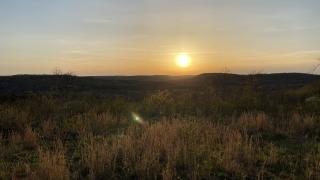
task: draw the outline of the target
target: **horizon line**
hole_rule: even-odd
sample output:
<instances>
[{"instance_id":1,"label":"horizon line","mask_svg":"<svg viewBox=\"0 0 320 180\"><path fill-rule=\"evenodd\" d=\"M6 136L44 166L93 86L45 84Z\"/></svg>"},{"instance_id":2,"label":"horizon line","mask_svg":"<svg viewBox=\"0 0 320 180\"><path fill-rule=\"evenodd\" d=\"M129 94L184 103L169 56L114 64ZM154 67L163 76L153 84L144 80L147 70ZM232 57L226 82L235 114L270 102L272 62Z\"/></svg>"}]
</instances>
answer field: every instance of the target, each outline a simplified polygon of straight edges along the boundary
<instances>
[{"instance_id":1,"label":"horizon line","mask_svg":"<svg viewBox=\"0 0 320 180\"><path fill-rule=\"evenodd\" d=\"M72 73L52 74L47 73L37 74L28 74L30 73L21 74L1 75L0 76L1 77L23 76L58 76L69 75L79 77L135 77L142 76L146 77L159 76L179 77L186 76L197 76L209 74L219 74L238 75L265 75L284 74L297 74L312 75L319 76L320 74L314 73L293 72L279 72L261 73L257 72L249 73L243 73L215 72L203 72L205 73L193 74L180 74L182 75L176 74L171 74L173 75L167 74L132 74L128 75L122 74L124 75L119 74L115 75L79 75Z\"/></svg>"}]
</instances>

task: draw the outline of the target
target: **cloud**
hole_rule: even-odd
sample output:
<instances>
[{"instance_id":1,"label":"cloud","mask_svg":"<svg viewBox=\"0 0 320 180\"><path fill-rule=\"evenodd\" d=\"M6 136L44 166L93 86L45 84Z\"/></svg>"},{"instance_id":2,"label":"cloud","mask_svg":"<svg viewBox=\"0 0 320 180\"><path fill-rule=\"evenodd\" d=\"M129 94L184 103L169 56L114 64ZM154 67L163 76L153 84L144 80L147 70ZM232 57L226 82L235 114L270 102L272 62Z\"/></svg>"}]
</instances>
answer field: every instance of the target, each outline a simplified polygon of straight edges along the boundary
<instances>
[{"instance_id":1,"label":"cloud","mask_svg":"<svg viewBox=\"0 0 320 180\"><path fill-rule=\"evenodd\" d=\"M90 24L102 25L109 24L113 21L112 20L108 18L87 18L83 20L85 21L83 22Z\"/></svg>"},{"instance_id":2,"label":"cloud","mask_svg":"<svg viewBox=\"0 0 320 180\"><path fill-rule=\"evenodd\" d=\"M278 32L284 32L288 30L289 29L284 28L274 27L268 27L264 29L263 32L271 33Z\"/></svg>"},{"instance_id":3,"label":"cloud","mask_svg":"<svg viewBox=\"0 0 320 180\"><path fill-rule=\"evenodd\" d=\"M252 61L256 61L260 63L261 61L265 61L265 64L267 64L271 65L275 67L280 66L280 65L289 67L294 65L298 67L298 66L302 68L308 66L313 65L317 60L320 56L320 50L315 49L313 50L303 50L280 53L276 53L274 54L259 52L261 53L257 53L254 55L250 55L246 57L244 55L243 59L252 62Z\"/></svg>"},{"instance_id":4,"label":"cloud","mask_svg":"<svg viewBox=\"0 0 320 180\"><path fill-rule=\"evenodd\" d=\"M299 51L292 52L288 53L282 55L284 56L291 57L302 57L315 55L313 56L319 56L320 54L320 50L301 50Z\"/></svg>"},{"instance_id":5,"label":"cloud","mask_svg":"<svg viewBox=\"0 0 320 180\"><path fill-rule=\"evenodd\" d=\"M319 26L299 26L291 27L293 26L290 26L286 27L267 27L263 29L263 32L270 33L286 32L293 31L305 31L316 30L320 28Z\"/></svg>"}]
</instances>

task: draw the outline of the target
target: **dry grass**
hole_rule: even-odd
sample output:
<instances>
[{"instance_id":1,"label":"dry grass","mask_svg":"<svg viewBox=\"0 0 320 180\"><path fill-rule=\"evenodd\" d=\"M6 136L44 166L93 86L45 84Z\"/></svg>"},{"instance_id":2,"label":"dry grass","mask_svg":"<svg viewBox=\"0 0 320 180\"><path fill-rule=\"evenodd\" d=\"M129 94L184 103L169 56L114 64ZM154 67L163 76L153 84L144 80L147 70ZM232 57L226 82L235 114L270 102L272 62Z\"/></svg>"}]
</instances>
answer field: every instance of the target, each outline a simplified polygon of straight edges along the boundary
<instances>
[{"instance_id":1,"label":"dry grass","mask_svg":"<svg viewBox=\"0 0 320 180\"><path fill-rule=\"evenodd\" d=\"M115 133L119 130L127 126L129 121L129 120L124 118L120 119L116 117L110 113L106 112L97 114L97 113L90 112L84 115L73 117L70 121L70 128L72 132L75 132L81 136L86 136L86 135L91 133L95 135L111 135Z\"/></svg>"},{"instance_id":2,"label":"dry grass","mask_svg":"<svg viewBox=\"0 0 320 180\"><path fill-rule=\"evenodd\" d=\"M287 121L286 129L285 129L288 133L293 134L301 134L305 135L309 131L314 128L317 120L315 117L309 116L305 116L301 115L298 113L294 113L289 121Z\"/></svg>"},{"instance_id":3,"label":"dry grass","mask_svg":"<svg viewBox=\"0 0 320 180\"><path fill-rule=\"evenodd\" d=\"M287 117L281 118L276 118L268 116L264 113L244 113L238 118L234 119L232 126L245 132L254 133L272 132L283 133L290 135L305 135L311 132L316 126L317 128L318 118L308 115L303 115L296 113L291 114Z\"/></svg>"},{"instance_id":4,"label":"dry grass","mask_svg":"<svg viewBox=\"0 0 320 180\"><path fill-rule=\"evenodd\" d=\"M42 137L48 140L52 140L55 139L56 135L55 132L56 128L57 128L55 123L49 120L47 120L43 122L41 127L41 131Z\"/></svg>"},{"instance_id":5,"label":"dry grass","mask_svg":"<svg viewBox=\"0 0 320 180\"><path fill-rule=\"evenodd\" d=\"M271 125L266 114L264 113L243 113L240 117L236 119L236 125L247 131L256 131L254 132L261 131L265 131L270 129L271 127Z\"/></svg>"},{"instance_id":6,"label":"dry grass","mask_svg":"<svg viewBox=\"0 0 320 180\"><path fill-rule=\"evenodd\" d=\"M30 118L28 113L24 111L22 111L18 108L14 107L6 106L0 109L0 130L6 133L11 133L9 132L14 131L23 132L26 127L30 124Z\"/></svg>"},{"instance_id":7,"label":"dry grass","mask_svg":"<svg viewBox=\"0 0 320 180\"><path fill-rule=\"evenodd\" d=\"M269 168L278 166L292 168L288 170L288 174L282 174L282 178L294 177L289 172L299 172L292 166L281 157L284 150L281 149L272 143L264 142L258 134L248 135L254 132L268 132L278 129L271 123L271 119L264 114L253 114L245 113L238 120L230 125L224 125L200 119L194 120L180 120L178 119L164 120L151 124L145 124L141 126L132 126L121 136L112 139L108 138L98 138L94 136L89 136L82 141L81 151L82 163L82 173L77 173L93 178L108 178L115 179L122 178L155 179L179 179L226 178L245 178L254 177L259 179L274 177L276 172L270 173ZM308 163L299 162L307 169L310 177L314 177L318 170L318 161L308 161ZM292 127L286 127L288 133L292 131ZM303 120L309 123L311 119ZM315 157L314 153L309 157Z\"/></svg>"},{"instance_id":8,"label":"dry grass","mask_svg":"<svg viewBox=\"0 0 320 180\"><path fill-rule=\"evenodd\" d=\"M152 179L156 178L171 179L183 178L194 179L218 176L214 173L221 170L240 177L245 177L250 175L256 161L256 155L259 151L256 139L243 134L239 131L231 129L227 127L213 124L208 122L202 122L173 120L171 121L164 121L150 125L130 127L123 138L113 140L109 146L106 140L101 141L95 140L91 137L86 140L86 144L83 148L82 154L83 168L90 168L89 173L90 177L116 178L121 172L127 178L137 178Z\"/></svg>"},{"instance_id":9,"label":"dry grass","mask_svg":"<svg viewBox=\"0 0 320 180\"><path fill-rule=\"evenodd\" d=\"M302 179L319 179L320 165L320 123L319 113L301 107L301 111L292 104L285 104L274 107L260 109L256 101L256 97L245 91L246 97L239 97L220 96L213 90L206 92L201 90L197 93L178 91L159 91L137 101L120 98L99 98L94 95L97 91L91 92L94 96L81 97L72 93L70 99L61 94L56 99L55 94L41 95L35 94L25 99L14 99L0 104L0 179L144 179ZM131 112L139 113L144 122L140 124L134 122L131 116ZM247 113L239 114L242 110ZM226 91L226 95L231 94Z\"/></svg>"},{"instance_id":10,"label":"dry grass","mask_svg":"<svg viewBox=\"0 0 320 180\"><path fill-rule=\"evenodd\" d=\"M33 131L31 127L27 127L24 134L23 141L24 147L27 149L36 149L38 145L37 144L37 140L38 138L37 134Z\"/></svg>"},{"instance_id":11,"label":"dry grass","mask_svg":"<svg viewBox=\"0 0 320 180\"><path fill-rule=\"evenodd\" d=\"M319 179L320 177L320 147L317 148L319 149L315 149L315 151L308 153L305 159L307 165L306 170L306 177L309 179Z\"/></svg>"},{"instance_id":12,"label":"dry grass","mask_svg":"<svg viewBox=\"0 0 320 180\"><path fill-rule=\"evenodd\" d=\"M317 127L318 118L310 116L303 116L295 113L291 118L276 121L274 118L263 113L245 113L231 121L216 122L210 119L200 118L185 118L163 119L150 123L131 125L128 119L120 119L108 113L89 113L68 118L64 123L50 120L42 122L36 130L27 125L23 133L19 132L12 132L8 138L1 136L1 157L8 156L14 161L18 161L18 164L2 163L1 168L7 170L12 178L21 178L40 179L44 177L51 179L197 179L266 179L279 178L284 179L302 177L316 180L319 176L320 164L320 159L317 135L313 129ZM304 144L302 140L308 140L313 145ZM77 135L70 140L68 136L73 133ZM0 177L8 177L7 173L2 173ZM296 143L300 143L305 148L299 148ZM304 136L307 132L316 135Z\"/></svg>"},{"instance_id":13,"label":"dry grass","mask_svg":"<svg viewBox=\"0 0 320 180\"><path fill-rule=\"evenodd\" d=\"M36 174L40 179L44 177L49 180L66 180L70 178L70 174L65 155L65 151L61 144L61 142L57 142L56 147L54 151L40 149L39 152L39 166L36 171Z\"/></svg>"},{"instance_id":14,"label":"dry grass","mask_svg":"<svg viewBox=\"0 0 320 180\"><path fill-rule=\"evenodd\" d=\"M78 175L79 178L88 176L91 179L95 179L104 176L104 174L108 172L113 165L111 163L116 155L111 153L115 152L117 152L112 150L111 151L112 147L109 147L108 143L103 139L100 141L95 140L93 136L89 135L85 137L84 136L79 146L81 156L80 159L82 166L82 168Z\"/></svg>"}]
</instances>

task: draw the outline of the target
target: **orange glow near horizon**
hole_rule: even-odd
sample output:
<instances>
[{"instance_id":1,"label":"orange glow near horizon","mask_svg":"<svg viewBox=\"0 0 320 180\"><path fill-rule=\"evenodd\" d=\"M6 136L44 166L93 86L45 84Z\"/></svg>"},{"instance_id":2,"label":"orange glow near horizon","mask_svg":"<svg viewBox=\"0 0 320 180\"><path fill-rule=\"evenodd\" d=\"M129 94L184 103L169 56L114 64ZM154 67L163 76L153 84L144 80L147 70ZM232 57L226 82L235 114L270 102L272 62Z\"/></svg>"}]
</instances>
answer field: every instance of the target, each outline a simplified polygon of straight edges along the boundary
<instances>
[{"instance_id":1,"label":"orange glow near horizon","mask_svg":"<svg viewBox=\"0 0 320 180\"><path fill-rule=\"evenodd\" d=\"M308 73L319 63L320 51L320 27L318 22L320 1L295 1L285 0L281 1L271 0L265 2L242 0L234 1L200 0L189 0L185 2L175 1L160 1L152 0L148 1L112 0L107 1L93 0L66 1L60 0L50 2L33 0L22 2L13 1L0 1L0 53L0 75L29 74L49 74L57 67L64 72L72 72L78 75L174 75L197 74L213 72L223 72L227 69L233 73L245 74L258 71L266 73L283 72L295 72ZM236 19L244 20L240 24ZM315 73L320 74L320 68Z\"/></svg>"}]
</instances>

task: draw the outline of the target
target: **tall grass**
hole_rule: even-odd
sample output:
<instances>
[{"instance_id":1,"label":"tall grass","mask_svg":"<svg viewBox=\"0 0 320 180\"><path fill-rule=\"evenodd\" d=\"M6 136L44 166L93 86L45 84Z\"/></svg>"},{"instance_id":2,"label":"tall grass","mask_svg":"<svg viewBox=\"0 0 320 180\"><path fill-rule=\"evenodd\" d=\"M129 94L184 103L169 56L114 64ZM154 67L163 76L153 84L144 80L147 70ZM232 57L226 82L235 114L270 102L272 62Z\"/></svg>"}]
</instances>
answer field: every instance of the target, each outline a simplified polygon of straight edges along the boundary
<instances>
[{"instance_id":1,"label":"tall grass","mask_svg":"<svg viewBox=\"0 0 320 180\"><path fill-rule=\"evenodd\" d=\"M88 169L88 176L96 178L118 178L122 175L125 178L137 178L152 179L156 178L171 179L183 178L194 179L209 177L217 177L221 175L217 172L224 172L236 177L246 177L254 174L254 166L260 151L258 145L258 139L243 134L239 131L235 129L231 129L225 126L215 124L205 121L201 122L176 120L167 120L149 125L130 127L126 132L124 137L113 139L110 144L107 139L95 139L92 135L86 138L81 148L81 163L84 169Z\"/></svg>"},{"instance_id":2,"label":"tall grass","mask_svg":"<svg viewBox=\"0 0 320 180\"><path fill-rule=\"evenodd\" d=\"M39 160L38 167L35 171L36 175L36 177L41 178L39 179L44 178L50 180L66 180L70 178L70 174L68 166L66 157L65 156L65 151L62 146L62 145L57 144L57 145L53 151L40 149L39 152Z\"/></svg>"},{"instance_id":3,"label":"tall grass","mask_svg":"<svg viewBox=\"0 0 320 180\"><path fill-rule=\"evenodd\" d=\"M171 119L141 126L133 126L128 129L123 137L110 140L107 138L96 138L93 136L86 137L81 146L81 163L82 170L78 174L87 175L92 178L101 178L116 179L121 178L154 179L180 179L227 178L271 178L275 177L286 178L294 177L299 174L297 167L290 166L291 161L285 161L283 154L284 149L280 146L274 145L272 141L264 140L261 136L256 134L250 135L248 127L239 125L237 126L231 126L223 125L205 120L187 120ZM266 120L266 115L262 114L254 115L245 114L239 118L239 123L243 125L244 117L249 117L248 121L254 130L260 129L266 127L262 121ZM306 170L309 177L318 177L318 161L298 161L294 163L302 163L301 167ZM310 151L300 152L299 156L304 156L308 158L314 150ZM298 173L292 176L292 172ZM279 171L275 168L280 167ZM86 174L81 173L86 171Z\"/></svg>"},{"instance_id":4,"label":"tall grass","mask_svg":"<svg viewBox=\"0 0 320 180\"><path fill-rule=\"evenodd\" d=\"M320 165L320 119L317 113L306 114L298 111L279 114L254 110L241 113L236 111L229 116L217 112L229 112L231 105L213 102L213 99L224 100L217 97L202 98L203 102L197 101L192 105L192 94L183 101L177 101L172 93L165 91L150 95L139 103L127 102L121 99L106 103L93 101L82 106L86 101L66 102L52 98L38 97L33 101L19 101L15 103L0 105L0 179L41 179L45 178L50 179L319 179ZM135 123L131 116L131 111L140 112L145 122L141 124Z\"/></svg>"}]
</instances>

